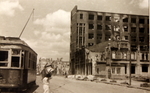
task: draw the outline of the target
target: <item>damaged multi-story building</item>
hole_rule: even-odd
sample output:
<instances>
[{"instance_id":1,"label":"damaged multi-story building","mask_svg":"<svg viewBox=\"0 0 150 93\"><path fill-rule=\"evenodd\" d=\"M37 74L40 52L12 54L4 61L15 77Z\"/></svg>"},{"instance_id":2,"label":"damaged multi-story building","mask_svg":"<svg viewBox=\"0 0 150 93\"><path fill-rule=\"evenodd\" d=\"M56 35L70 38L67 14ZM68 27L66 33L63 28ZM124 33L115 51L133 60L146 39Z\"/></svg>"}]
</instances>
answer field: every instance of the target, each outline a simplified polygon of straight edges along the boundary
<instances>
[{"instance_id":1,"label":"damaged multi-story building","mask_svg":"<svg viewBox=\"0 0 150 93\"><path fill-rule=\"evenodd\" d=\"M108 73L111 73L113 77L122 76L128 76L131 71L131 75L141 75L146 76L150 75L150 64L149 43L149 19L148 15L125 14L121 13L101 12L95 11L81 10L77 9L76 5L71 12L71 25L70 46L70 64L71 68L70 69L72 74L91 75L104 76L108 76ZM131 70L130 69L131 66Z\"/></svg>"}]
</instances>

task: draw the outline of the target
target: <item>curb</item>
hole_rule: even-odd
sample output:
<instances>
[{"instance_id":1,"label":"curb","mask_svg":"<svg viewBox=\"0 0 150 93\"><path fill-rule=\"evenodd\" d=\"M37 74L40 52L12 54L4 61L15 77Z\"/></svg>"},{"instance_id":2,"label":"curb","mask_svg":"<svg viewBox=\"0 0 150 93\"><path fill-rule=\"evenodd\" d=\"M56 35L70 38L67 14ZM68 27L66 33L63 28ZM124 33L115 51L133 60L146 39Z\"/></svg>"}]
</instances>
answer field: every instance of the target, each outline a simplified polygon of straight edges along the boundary
<instances>
[{"instance_id":1,"label":"curb","mask_svg":"<svg viewBox=\"0 0 150 93\"><path fill-rule=\"evenodd\" d=\"M123 86L130 88L134 88L139 89L150 91L150 86L149 88L141 87L137 87L130 85L124 84L120 84L114 83L103 81L96 81L96 83L102 83L114 85Z\"/></svg>"},{"instance_id":2,"label":"curb","mask_svg":"<svg viewBox=\"0 0 150 93\"><path fill-rule=\"evenodd\" d=\"M91 82L102 83L114 85L122 86L130 88L134 88L139 89L150 91L150 87L148 88L142 87L138 87L130 85L124 84L119 84L115 82L111 82L103 81L93 81ZM77 80L79 81L89 81L87 80ZM76 80L78 79L74 79Z\"/></svg>"},{"instance_id":3,"label":"curb","mask_svg":"<svg viewBox=\"0 0 150 93\"><path fill-rule=\"evenodd\" d=\"M150 91L150 88L140 87L130 86L126 86L129 88L133 88L145 90Z\"/></svg>"}]
</instances>

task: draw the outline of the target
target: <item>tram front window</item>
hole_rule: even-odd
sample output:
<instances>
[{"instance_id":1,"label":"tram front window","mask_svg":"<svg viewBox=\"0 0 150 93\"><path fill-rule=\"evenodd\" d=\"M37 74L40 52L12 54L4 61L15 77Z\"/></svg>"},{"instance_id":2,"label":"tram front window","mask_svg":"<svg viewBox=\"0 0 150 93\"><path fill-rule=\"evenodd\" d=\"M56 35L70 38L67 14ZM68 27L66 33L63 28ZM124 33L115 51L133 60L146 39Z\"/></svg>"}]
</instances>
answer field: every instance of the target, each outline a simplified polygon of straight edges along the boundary
<instances>
[{"instance_id":1,"label":"tram front window","mask_svg":"<svg viewBox=\"0 0 150 93\"><path fill-rule=\"evenodd\" d=\"M0 61L8 61L8 51L0 51Z\"/></svg>"},{"instance_id":2,"label":"tram front window","mask_svg":"<svg viewBox=\"0 0 150 93\"><path fill-rule=\"evenodd\" d=\"M11 62L11 67L19 67L20 57L20 50L18 49L12 49L12 53Z\"/></svg>"},{"instance_id":3,"label":"tram front window","mask_svg":"<svg viewBox=\"0 0 150 93\"><path fill-rule=\"evenodd\" d=\"M7 67L8 63L8 51L0 51L0 67Z\"/></svg>"},{"instance_id":4,"label":"tram front window","mask_svg":"<svg viewBox=\"0 0 150 93\"><path fill-rule=\"evenodd\" d=\"M12 60L11 67L19 67L19 63L20 57L12 57Z\"/></svg>"}]
</instances>

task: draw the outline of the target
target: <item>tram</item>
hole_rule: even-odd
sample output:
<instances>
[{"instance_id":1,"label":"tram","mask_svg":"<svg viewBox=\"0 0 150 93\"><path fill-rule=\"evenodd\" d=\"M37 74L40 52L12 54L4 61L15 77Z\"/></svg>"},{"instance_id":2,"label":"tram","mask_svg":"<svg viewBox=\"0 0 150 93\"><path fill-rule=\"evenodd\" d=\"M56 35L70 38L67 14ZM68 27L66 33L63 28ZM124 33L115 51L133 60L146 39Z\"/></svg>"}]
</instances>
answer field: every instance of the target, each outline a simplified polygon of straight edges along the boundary
<instances>
[{"instance_id":1,"label":"tram","mask_svg":"<svg viewBox=\"0 0 150 93\"><path fill-rule=\"evenodd\" d=\"M37 53L24 42L24 41L17 37L8 37L0 36L0 90L14 90L14 89L18 91L18 90L27 89L28 86L35 84L36 78L36 69L37 57Z\"/></svg>"}]
</instances>

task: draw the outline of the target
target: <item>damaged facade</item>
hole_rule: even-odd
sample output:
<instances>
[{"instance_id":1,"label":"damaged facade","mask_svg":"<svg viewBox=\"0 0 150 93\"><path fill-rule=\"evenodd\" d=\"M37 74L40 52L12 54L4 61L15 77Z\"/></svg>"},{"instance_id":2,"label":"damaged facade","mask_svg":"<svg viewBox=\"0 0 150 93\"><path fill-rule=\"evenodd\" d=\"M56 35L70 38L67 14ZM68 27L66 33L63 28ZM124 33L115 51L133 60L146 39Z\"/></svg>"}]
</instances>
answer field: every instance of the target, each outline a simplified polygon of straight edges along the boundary
<instances>
[{"instance_id":1,"label":"damaged facade","mask_svg":"<svg viewBox=\"0 0 150 93\"><path fill-rule=\"evenodd\" d=\"M113 77L121 76L125 76L129 75L129 65L130 57L132 62L131 67L131 73L134 75L141 75L146 76L150 75L150 64L149 43L149 17L144 15L143 15L122 14L118 13L100 12L96 11L78 10L76 5L73 10L71 12L71 20L70 51L70 59L71 73L73 74L92 75L105 76L103 77L108 76L108 73L111 73Z\"/></svg>"}]
</instances>

